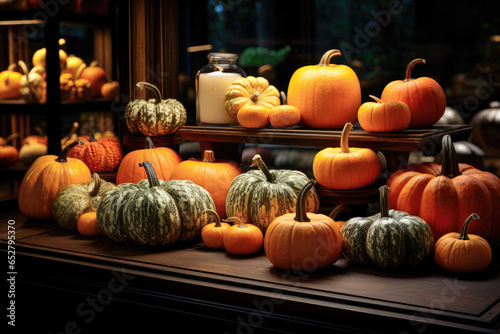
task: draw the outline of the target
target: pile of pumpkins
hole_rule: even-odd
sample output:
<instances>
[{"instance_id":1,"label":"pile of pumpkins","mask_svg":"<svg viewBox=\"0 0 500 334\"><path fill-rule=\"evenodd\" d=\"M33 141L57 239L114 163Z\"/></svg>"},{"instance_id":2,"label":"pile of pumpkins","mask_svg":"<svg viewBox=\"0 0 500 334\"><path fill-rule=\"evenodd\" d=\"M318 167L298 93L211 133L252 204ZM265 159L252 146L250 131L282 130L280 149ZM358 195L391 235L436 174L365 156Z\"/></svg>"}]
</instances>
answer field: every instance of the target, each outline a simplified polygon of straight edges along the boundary
<instances>
[{"instance_id":1,"label":"pile of pumpkins","mask_svg":"<svg viewBox=\"0 0 500 334\"><path fill-rule=\"evenodd\" d=\"M113 81L109 80L106 71L94 61L88 65L80 58L74 55L67 55L63 49L59 49L60 77L60 92L62 101L87 101L94 97L102 97L108 99L114 99L118 97L119 91L119 86L118 81ZM34 52L32 59L33 68L29 70L27 65L23 60L19 60L17 64L12 64L5 70L0 73L0 99L22 99L29 103L44 103L46 99L47 86L46 79L46 48L42 48ZM65 39L59 39L59 46L65 45ZM17 66L21 71L15 71Z\"/></svg>"}]
</instances>

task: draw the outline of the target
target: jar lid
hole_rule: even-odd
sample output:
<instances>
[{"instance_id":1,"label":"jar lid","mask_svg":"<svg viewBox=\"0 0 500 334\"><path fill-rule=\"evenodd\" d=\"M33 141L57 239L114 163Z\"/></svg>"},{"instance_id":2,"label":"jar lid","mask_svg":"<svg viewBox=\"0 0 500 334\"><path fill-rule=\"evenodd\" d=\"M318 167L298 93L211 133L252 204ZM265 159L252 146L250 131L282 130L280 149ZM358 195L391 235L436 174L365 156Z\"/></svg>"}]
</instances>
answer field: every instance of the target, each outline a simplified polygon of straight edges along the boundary
<instances>
[{"instance_id":1,"label":"jar lid","mask_svg":"<svg viewBox=\"0 0 500 334\"><path fill-rule=\"evenodd\" d=\"M207 57L209 59L228 59L226 60L233 59L238 59L238 54L230 53L209 53Z\"/></svg>"}]
</instances>

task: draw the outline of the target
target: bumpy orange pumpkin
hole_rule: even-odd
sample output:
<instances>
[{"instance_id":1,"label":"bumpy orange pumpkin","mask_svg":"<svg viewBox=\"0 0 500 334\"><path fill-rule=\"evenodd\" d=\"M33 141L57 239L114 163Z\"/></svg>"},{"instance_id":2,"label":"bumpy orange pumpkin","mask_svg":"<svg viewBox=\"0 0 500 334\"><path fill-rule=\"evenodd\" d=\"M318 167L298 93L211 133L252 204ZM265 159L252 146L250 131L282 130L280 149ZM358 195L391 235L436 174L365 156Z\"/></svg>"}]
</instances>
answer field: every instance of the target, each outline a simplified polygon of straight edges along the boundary
<instances>
[{"instance_id":1,"label":"bumpy orange pumpkin","mask_svg":"<svg viewBox=\"0 0 500 334\"><path fill-rule=\"evenodd\" d=\"M443 165L431 164L413 164L399 170L392 174L386 183L391 189L389 196L389 204L391 208L421 217L432 227L435 240L446 233L460 231L462 222L469 216L470 212L477 212L482 219L470 225L470 232L479 235L491 242L500 240L500 179L493 174L481 171L467 164L459 164L450 135L445 135L442 142L443 150Z\"/></svg>"},{"instance_id":2,"label":"bumpy orange pumpkin","mask_svg":"<svg viewBox=\"0 0 500 334\"><path fill-rule=\"evenodd\" d=\"M52 207L59 192L66 186L72 184L89 182L92 180L91 173L88 167L80 160L68 157L68 154L73 147L77 145L84 145L83 141L78 141L70 144L64 148L59 156L51 155L46 155L38 158L29 168L24 177L19 189L18 198L19 209L24 216L33 219L48 220L52 218Z\"/></svg>"},{"instance_id":3,"label":"bumpy orange pumpkin","mask_svg":"<svg viewBox=\"0 0 500 334\"><path fill-rule=\"evenodd\" d=\"M282 103L280 106L276 106L269 110L269 120L272 126L276 128L280 128L287 127L295 125L299 123L301 118L299 110L294 106L287 104L287 99L285 93L281 91Z\"/></svg>"},{"instance_id":4,"label":"bumpy orange pumpkin","mask_svg":"<svg viewBox=\"0 0 500 334\"><path fill-rule=\"evenodd\" d=\"M82 146L76 147L70 151L68 156L82 160L89 168L93 172L110 172L115 170L120 163L123 157L123 150L120 142L117 138L111 137L104 137L98 140L94 136L93 130L91 131L89 136L82 136L77 138L76 140L81 140L86 144Z\"/></svg>"},{"instance_id":5,"label":"bumpy orange pumpkin","mask_svg":"<svg viewBox=\"0 0 500 334\"><path fill-rule=\"evenodd\" d=\"M474 212L464 222L460 233L454 232L448 233L437 240L434 250L434 258L437 265L442 268L449 271L463 273L471 273L480 271L485 269L490 265L492 258L492 251L488 241L477 235L468 234L468 229L471 219L477 220L481 217Z\"/></svg>"},{"instance_id":6,"label":"bumpy orange pumpkin","mask_svg":"<svg viewBox=\"0 0 500 334\"><path fill-rule=\"evenodd\" d=\"M174 168L169 179L174 180L189 180L202 187L208 191L214 201L218 215L223 219L227 217L225 208L226 198L231 183L235 177L243 173L241 167L233 162L224 160L216 160L213 150L204 150L203 159L191 159L183 161Z\"/></svg>"},{"instance_id":7,"label":"bumpy orange pumpkin","mask_svg":"<svg viewBox=\"0 0 500 334\"><path fill-rule=\"evenodd\" d=\"M164 181L169 180L171 174L174 169L182 160L179 154L175 151L166 147L155 147L152 141L148 136L146 139L147 145L145 149L130 151L123 159L119 166L116 178L116 184L127 183L136 183L148 177L144 168L139 167L139 163L145 161L149 161L153 166L158 178Z\"/></svg>"},{"instance_id":8,"label":"bumpy orange pumpkin","mask_svg":"<svg viewBox=\"0 0 500 334\"><path fill-rule=\"evenodd\" d=\"M334 49L326 52L321 59L318 65L306 66L300 68L293 74L289 83L288 92L288 104L297 107L301 115L301 123L307 127L316 128L342 128L346 122L354 123L357 119L357 113L358 109L361 104L361 90L359 81L355 73L350 67L343 65L330 64L332 57L341 55L339 50Z\"/></svg>"},{"instance_id":9,"label":"bumpy orange pumpkin","mask_svg":"<svg viewBox=\"0 0 500 334\"><path fill-rule=\"evenodd\" d=\"M316 181L312 180L305 185L298 196L296 213L289 213L276 218L272 221L267 230L264 241L264 247L266 256L275 267L286 270L292 270L312 272L318 269L326 267L336 262L339 258L342 252L343 241L338 227L332 218L322 214L308 213L305 206L307 193L314 187Z\"/></svg>"},{"instance_id":10,"label":"bumpy orange pumpkin","mask_svg":"<svg viewBox=\"0 0 500 334\"><path fill-rule=\"evenodd\" d=\"M380 161L376 153L370 149L364 148L350 148L348 144L348 139L352 124L347 122L342 132L340 147L334 148L326 148L317 153L313 162L313 174L320 185L330 189L337 189L342 190L359 188L370 184L377 180L381 171Z\"/></svg>"},{"instance_id":11,"label":"bumpy orange pumpkin","mask_svg":"<svg viewBox=\"0 0 500 334\"><path fill-rule=\"evenodd\" d=\"M407 128L411 121L411 112L409 107L405 103L400 101L384 102L380 99L372 95L369 96L377 102L367 102L361 105L358 111L358 120L361 127L368 132L390 132L401 131Z\"/></svg>"},{"instance_id":12,"label":"bumpy orange pumpkin","mask_svg":"<svg viewBox=\"0 0 500 334\"><path fill-rule=\"evenodd\" d=\"M398 80L390 82L384 89L380 98L386 102L397 101L401 101L407 104L411 111L412 116L409 128L419 128L429 126L437 122L443 116L446 106L446 97L442 88L434 79L427 77L422 77L415 79L411 78L411 71L414 65L427 62L423 59L417 58L408 64L404 80Z\"/></svg>"}]
</instances>

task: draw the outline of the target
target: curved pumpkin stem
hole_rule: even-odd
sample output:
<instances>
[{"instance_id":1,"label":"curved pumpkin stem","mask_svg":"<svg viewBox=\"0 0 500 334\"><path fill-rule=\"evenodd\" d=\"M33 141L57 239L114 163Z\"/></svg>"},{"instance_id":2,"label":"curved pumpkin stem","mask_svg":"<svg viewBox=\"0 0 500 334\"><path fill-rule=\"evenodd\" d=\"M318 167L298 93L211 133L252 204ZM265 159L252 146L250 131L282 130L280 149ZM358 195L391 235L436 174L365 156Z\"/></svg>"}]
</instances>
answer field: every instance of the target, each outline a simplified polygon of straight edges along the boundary
<instances>
[{"instance_id":1,"label":"curved pumpkin stem","mask_svg":"<svg viewBox=\"0 0 500 334\"><path fill-rule=\"evenodd\" d=\"M407 67L405 73L405 77L404 81L412 80L411 75L411 73L413 66L419 63L427 64L425 59L418 58L413 60L407 65Z\"/></svg>"},{"instance_id":2,"label":"curved pumpkin stem","mask_svg":"<svg viewBox=\"0 0 500 334\"><path fill-rule=\"evenodd\" d=\"M8 66L7 71L14 71L18 65L16 63L12 63Z\"/></svg>"},{"instance_id":3,"label":"curved pumpkin stem","mask_svg":"<svg viewBox=\"0 0 500 334\"><path fill-rule=\"evenodd\" d=\"M58 157L55 161L65 163L63 162L67 162L67 158L69 153L71 149L77 145L84 145L84 143L82 140L78 140L69 144L63 149Z\"/></svg>"},{"instance_id":4,"label":"curved pumpkin stem","mask_svg":"<svg viewBox=\"0 0 500 334\"><path fill-rule=\"evenodd\" d=\"M216 216L215 217L215 227L222 227L220 217L216 211L212 210L206 210L202 213L212 215Z\"/></svg>"},{"instance_id":5,"label":"curved pumpkin stem","mask_svg":"<svg viewBox=\"0 0 500 334\"><path fill-rule=\"evenodd\" d=\"M297 199L296 210L296 215L294 219L295 221L300 222L309 222L310 220L307 216L306 203L306 199L309 193L313 187L317 184L316 180L311 179L302 189L299 194Z\"/></svg>"},{"instance_id":6,"label":"curved pumpkin stem","mask_svg":"<svg viewBox=\"0 0 500 334\"><path fill-rule=\"evenodd\" d=\"M381 99L373 95L369 95L369 97L376 101L376 102L381 104L384 103Z\"/></svg>"},{"instance_id":7,"label":"curved pumpkin stem","mask_svg":"<svg viewBox=\"0 0 500 334\"><path fill-rule=\"evenodd\" d=\"M81 63L75 72L75 75L74 79L76 80L80 79L80 78L82 71L88 66L84 63L82 63L82 65Z\"/></svg>"},{"instance_id":8,"label":"curved pumpkin stem","mask_svg":"<svg viewBox=\"0 0 500 334\"><path fill-rule=\"evenodd\" d=\"M90 142L95 142L99 141L95 138L94 130L92 129L91 129L89 131Z\"/></svg>"},{"instance_id":9,"label":"curved pumpkin stem","mask_svg":"<svg viewBox=\"0 0 500 334\"><path fill-rule=\"evenodd\" d=\"M349 122L345 124L345 125L342 132L340 144L341 152L344 153L349 153L350 151L348 143L349 134L353 126L350 122Z\"/></svg>"},{"instance_id":10,"label":"curved pumpkin stem","mask_svg":"<svg viewBox=\"0 0 500 334\"><path fill-rule=\"evenodd\" d=\"M213 151L211 150L205 150L204 153L203 158L203 162L211 163L215 162L215 156Z\"/></svg>"},{"instance_id":11,"label":"curved pumpkin stem","mask_svg":"<svg viewBox=\"0 0 500 334\"><path fill-rule=\"evenodd\" d=\"M336 49L331 49L324 54L320 60L320 61L318 64L318 66L330 66L330 62L332 58L336 56L340 56L341 54L340 50Z\"/></svg>"},{"instance_id":12,"label":"curved pumpkin stem","mask_svg":"<svg viewBox=\"0 0 500 334\"><path fill-rule=\"evenodd\" d=\"M284 91L281 91L280 94L282 101L282 105L286 105L287 103L287 99L286 95Z\"/></svg>"},{"instance_id":13,"label":"curved pumpkin stem","mask_svg":"<svg viewBox=\"0 0 500 334\"><path fill-rule=\"evenodd\" d=\"M260 91L258 91L254 92L250 97L250 100L254 102L257 102L259 98L260 94Z\"/></svg>"},{"instance_id":14,"label":"curved pumpkin stem","mask_svg":"<svg viewBox=\"0 0 500 334\"><path fill-rule=\"evenodd\" d=\"M263 172L266 177L267 181L273 183L275 180L275 175L271 174L268 168L264 162L260 154L256 154L252 159L252 163L249 167L256 167L256 166Z\"/></svg>"},{"instance_id":15,"label":"curved pumpkin stem","mask_svg":"<svg viewBox=\"0 0 500 334\"><path fill-rule=\"evenodd\" d=\"M153 92L155 96L155 104L157 104L161 102L161 93L157 87L147 82L138 82L136 85L137 87L141 89L141 90L145 88L150 90L153 91Z\"/></svg>"},{"instance_id":16,"label":"curved pumpkin stem","mask_svg":"<svg viewBox=\"0 0 500 334\"><path fill-rule=\"evenodd\" d=\"M29 72L28 68L26 64L23 60L19 60L18 63L19 66L23 74L27 76L29 73Z\"/></svg>"},{"instance_id":17,"label":"curved pumpkin stem","mask_svg":"<svg viewBox=\"0 0 500 334\"><path fill-rule=\"evenodd\" d=\"M226 222L230 222L238 224L238 227L241 228L246 228L247 226L239 217L233 216L235 217L230 217L225 220Z\"/></svg>"},{"instance_id":18,"label":"curved pumpkin stem","mask_svg":"<svg viewBox=\"0 0 500 334\"><path fill-rule=\"evenodd\" d=\"M386 185L379 187L380 195L380 202L381 218L388 217L389 217L389 210L388 191L391 189Z\"/></svg>"},{"instance_id":19,"label":"curved pumpkin stem","mask_svg":"<svg viewBox=\"0 0 500 334\"><path fill-rule=\"evenodd\" d=\"M158 179L155 171L152 165L149 161L143 161L145 162L139 163L139 167L144 167L146 171L147 177L151 188L160 186L160 183Z\"/></svg>"},{"instance_id":20,"label":"curved pumpkin stem","mask_svg":"<svg viewBox=\"0 0 500 334\"><path fill-rule=\"evenodd\" d=\"M146 149L152 149L156 148L156 147L153 142L151 138L148 135L146 138Z\"/></svg>"},{"instance_id":21,"label":"curved pumpkin stem","mask_svg":"<svg viewBox=\"0 0 500 334\"><path fill-rule=\"evenodd\" d=\"M450 135L445 135L442 140L442 152L443 160L441 168L441 173L436 176L445 176L449 178L453 178L457 176L461 175L459 168L459 164L455 149Z\"/></svg>"},{"instance_id":22,"label":"curved pumpkin stem","mask_svg":"<svg viewBox=\"0 0 500 334\"><path fill-rule=\"evenodd\" d=\"M89 196L92 197L98 196L97 195L98 193L102 183L101 179L98 174L94 172L92 176L93 176L94 186L91 192L89 192Z\"/></svg>"},{"instance_id":23,"label":"curved pumpkin stem","mask_svg":"<svg viewBox=\"0 0 500 334\"><path fill-rule=\"evenodd\" d=\"M329 214L329 217L335 220L337 216L346 206L345 204L340 204L336 206L335 206Z\"/></svg>"},{"instance_id":24,"label":"curved pumpkin stem","mask_svg":"<svg viewBox=\"0 0 500 334\"><path fill-rule=\"evenodd\" d=\"M481 217L476 213L472 213L465 221L463 224L460 235L458 237L459 240L469 240L468 234L468 230L470 223L472 219L477 220Z\"/></svg>"},{"instance_id":25,"label":"curved pumpkin stem","mask_svg":"<svg viewBox=\"0 0 500 334\"><path fill-rule=\"evenodd\" d=\"M14 133L10 135L5 138L5 142L7 143L12 140L12 139L17 138L20 136L19 133Z\"/></svg>"}]
</instances>

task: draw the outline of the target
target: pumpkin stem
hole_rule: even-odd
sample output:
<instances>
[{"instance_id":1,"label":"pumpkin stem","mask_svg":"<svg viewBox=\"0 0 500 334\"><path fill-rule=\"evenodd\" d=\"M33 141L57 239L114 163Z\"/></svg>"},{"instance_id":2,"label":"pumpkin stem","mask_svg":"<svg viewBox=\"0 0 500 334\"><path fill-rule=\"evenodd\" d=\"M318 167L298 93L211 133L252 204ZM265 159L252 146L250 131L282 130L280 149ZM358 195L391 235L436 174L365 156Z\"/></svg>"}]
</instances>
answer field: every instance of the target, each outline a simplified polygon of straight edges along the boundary
<instances>
[{"instance_id":1,"label":"pumpkin stem","mask_svg":"<svg viewBox=\"0 0 500 334\"><path fill-rule=\"evenodd\" d=\"M317 181L313 179L311 179L302 189L299 194L297 199L296 206L296 215L294 219L295 221L300 222L309 222L310 220L307 215L306 204L306 199L310 191L317 183Z\"/></svg>"},{"instance_id":2,"label":"pumpkin stem","mask_svg":"<svg viewBox=\"0 0 500 334\"><path fill-rule=\"evenodd\" d=\"M256 166L263 172L266 177L267 181L273 183L275 180L275 175L271 174L268 168L264 162L260 154L256 154L252 159L252 163L249 167L256 167Z\"/></svg>"},{"instance_id":3,"label":"pumpkin stem","mask_svg":"<svg viewBox=\"0 0 500 334\"><path fill-rule=\"evenodd\" d=\"M101 180L98 174L94 172L93 175L94 186L91 192L89 192L89 196L92 197L98 196L97 195L101 186Z\"/></svg>"},{"instance_id":4,"label":"pumpkin stem","mask_svg":"<svg viewBox=\"0 0 500 334\"><path fill-rule=\"evenodd\" d=\"M23 74L27 76L29 73L29 72L28 68L26 64L23 60L19 60L18 63L19 66Z\"/></svg>"},{"instance_id":5,"label":"pumpkin stem","mask_svg":"<svg viewBox=\"0 0 500 334\"><path fill-rule=\"evenodd\" d=\"M324 54L320 60L318 66L330 66L330 62L332 58L336 56L340 56L341 54L340 50L336 49L331 49Z\"/></svg>"},{"instance_id":6,"label":"pumpkin stem","mask_svg":"<svg viewBox=\"0 0 500 334\"><path fill-rule=\"evenodd\" d=\"M146 149L152 149L156 148L152 140L148 135L146 138Z\"/></svg>"},{"instance_id":7,"label":"pumpkin stem","mask_svg":"<svg viewBox=\"0 0 500 334\"><path fill-rule=\"evenodd\" d=\"M153 92L155 96L155 102L153 103L157 104L161 102L161 94L158 88L155 86L147 82L138 82L136 85L137 87L141 89L141 90L145 88L153 91Z\"/></svg>"},{"instance_id":8,"label":"pumpkin stem","mask_svg":"<svg viewBox=\"0 0 500 334\"><path fill-rule=\"evenodd\" d=\"M369 97L376 101L378 103L384 103L381 99L373 95L369 95Z\"/></svg>"},{"instance_id":9,"label":"pumpkin stem","mask_svg":"<svg viewBox=\"0 0 500 334\"><path fill-rule=\"evenodd\" d=\"M339 204L333 208L329 214L329 217L335 220L337 216L346 206L345 204Z\"/></svg>"},{"instance_id":10,"label":"pumpkin stem","mask_svg":"<svg viewBox=\"0 0 500 334\"><path fill-rule=\"evenodd\" d=\"M99 141L95 138L94 131L95 130L91 129L89 131L90 142L96 142Z\"/></svg>"},{"instance_id":11,"label":"pumpkin stem","mask_svg":"<svg viewBox=\"0 0 500 334\"><path fill-rule=\"evenodd\" d=\"M389 210L388 191L391 189L386 185L383 186L379 188L380 194L380 202L381 218L388 217L389 217Z\"/></svg>"},{"instance_id":12,"label":"pumpkin stem","mask_svg":"<svg viewBox=\"0 0 500 334\"><path fill-rule=\"evenodd\" d=\"M82 63L82 65L81 63L75 72L75 76L74 79L76 80L80 79L80 76L85 67L86 67L88 66L84 63Z\"/></svg>"},{"instance_id":13,"label":"pumpkin stem","mask_svg":"<svg viewBox=\"0 0 500 334\"><path fill-rule=\"evenodd\" d=\"M442 152L443 160L441 168L441 173L436 176L445 176L449 178L453 178L460 175L458 159L456 153L452 140L450 135L445 135L442 140Z\"/></svg>"},{"instance_id":14,"label":"pumpkin stem","mask_svg":"<svg viewBox=\"0 0 500 334\"><path fill-rule=\"evenodd\" d=\"M77 145L84 145L84 143L82 140L78 140L78 141L73 142L68 145L63 149L58 157L55 161L60 162L67 162L67 158L69 153L71 149Z\"/></svg>"},{"instance_id":15,"label":"pumpkin stem","mask_svg":"<svg viewBox=\"0 0 500 334\"><path fill-rule=\"evenodd\" d=\"M250 100L254 102L257 102L259 98L260 94L260 93L261 92L257 91L255 92L250 96Z\"/></svg>"},{"instance_id":16,"label":"pumpkin stem","mask_svg":"<svg viewBox=\"0 0 500 334\"><path fill-rule=\"evenodd\" d=\"M349 134L353 126L350 122L347 122L344 127L342 132L341 139L340 143L341 153L349 153L350 151L348 143Z\"/></svg>"},{"instance_id":17,"label":"pumpkin stem","mask_svg":"<svg viewBox=\"0 0 500 334\"><path fill-rule=\"evenodd\" d=\"M411 75L411 73L413 66L419 63L427 64L425 59L418 58L413 60L407 65L407 66L405 74L405 78L404 81L412 80Z\"/></svg>"},{"instance_id":18,"label":"pumpkin stem","mask_svg":"<svg viewBox=\"0 0 500 334\"><path fill-rule=\"evenodd\" d=\"M34 129L38 134L39 136L43 137L44 135L44 131L41 127L37 126L35 126Z\"/></svg>"},{"instance_id":19,"label":"pumpkin stem","mask_svg":"<svg viewBox=\"0 0 500 334\"><path fill-rule=\"evenodd\" d=\"M97 60L93 60L89 65L89 67L94 67L98 66L98 61Z\"/></svg>"},{"instance_id":20,"label":"pumpkin stem","mask_svg":"<svg viewBox=\"0 0 500 334\"><path fill-rule=\"evenodd\" d=\"M214 153L212 150L205 150L204 153L203 158L203 162L206 162L211 163L215 162L215 158Z\"/></svg>"},{"instance_id":21,"label":"pumpkin stem","mask_svg":"<svg viewBox=\"0 0 500 334\"><path fill-rule=\"evenodd\" d=\"M139 167L144 167L146 171L147 177L151 188L160 186L160 183L158 179L155 171L152 165L149 161L143 161L145 162L139 163Z\"/></svg>"},{"instance_id":22,"label":"pumpkin stem","mask_svg":"<svg viewBox=\"0 0 500 334\"><path fill-rule=\"evenodd\" d=\"M221 221L219 216L217 212L213 210L206 210L202 213L214 215L215 217L215 227L221 227Z\"/></svg>"},{"instance_id":23,"label":"pumpkin stem","mask_svg":"<svg viewBox=\"0 0 500 334\"><path fill-rule=\"evenodd\" d=\"M459 240L469 240L468 234L468 230L470 223L472 219L477 220L481 217L476 213L472 213L465 221L463 224L460 235L458 237Z\"/></svg>"},{"instance_id":24,"label":"pumpkin stem","mask_svg":"<svg viewBox=\"0 0 500 334\"><path fill-rule=\"evenodd\" d=\"M14 71L18 65L16 63L12 63L8 66L7 71Z\"/></svg>"},{"instance_id":25,"label":"pumpkin stem","mask_svg":"<svg viewBox=\"0 0 500 334\"><path fill-rule=\"evenodd\" d=\"M14 133L10 135L5 138L5 142L7 143L12 140L12 139L17 138L20 136L19 133Z\"/></svg>"},{"instance_id":26,"label":"pumpkin stem","mask_svg":"<svg viewBox=\"0 0 500 334\"><path fill-rule=\"evenodd\" d=\"M287 103L287 98L285 92L281 91L280 93L282 101L282 105L286 105Z\"/></svg>"},{"instance_id":27,"label":"pumpkin stem","mask_svg":"<svg viewBox=\"0 0 500 334\"><path fill-rule=\"evenodd\" d=\"M248 226L238 217L234 216L235 217L230 217L225 220L226 222L230 222L238 224L239 229L240 228L244 228Z\"/></svg>"}]
</instances>

